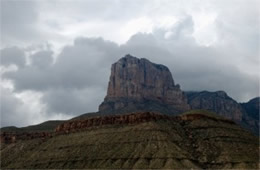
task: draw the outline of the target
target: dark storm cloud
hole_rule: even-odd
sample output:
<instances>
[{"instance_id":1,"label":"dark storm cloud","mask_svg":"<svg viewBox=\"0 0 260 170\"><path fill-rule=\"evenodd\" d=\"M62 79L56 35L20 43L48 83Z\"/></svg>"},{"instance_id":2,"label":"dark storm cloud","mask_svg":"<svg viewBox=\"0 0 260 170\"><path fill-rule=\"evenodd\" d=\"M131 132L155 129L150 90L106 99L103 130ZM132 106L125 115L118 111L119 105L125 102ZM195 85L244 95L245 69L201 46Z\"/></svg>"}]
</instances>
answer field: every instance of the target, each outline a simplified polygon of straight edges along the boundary
<instances>
[{"instance_id":1,"label":"dark storm cloud","mask_svg":"<svg viewBox=\"0 0 260 170\"><path fill-rule=\"evenodd\" d=\"M75 88L79 89L87 87L97 86L101 86L108 82L109 71L111 60L115 59L117 55L118 51L118 47L116 44L109 41L105 41L101 38L95 39L83 38L79 38L75 40L74 45L70 46L66 46L58 56L56 61L53 65L52 60L52 51L41 51L31 56L32 63L24 68L16 72L7 72L2 76L14 80L15 90L19 91L28 90L44 91L53 88L69 88L73 89ZM4 56L2 57L6 58L9 56Z\"/></svg>"},{"instance_id":2,"label":"dark storm cloud","mask_svg":"<svg viewBox=\"0 0 260 170\"><path fill-rule=\"evenodd\" d=\"M73 45L64 48L53 64L52 51L40 51L30 56L31 64L19 69L18 71L9 72L3 73L3 78L9 79L13 80L15 91L20 92L30 90L43 93L42 102L47 105L48 114L56 113L73 114L78 114L97 110L98 106L102 101L105 95L110 71L110 65L118 59L119 48L116 44L109 41L105 41L100 38L93 39L91 38L77 38Z\"/></svg>"},{"instance_id":3,"label":"dark storm cloud","mask_svg":"<svg viewBox=\"0 0 260 170\"><path fill-rule=\"evenodd\" d=\"M175 82L180 84L183 90L208 90L213 91L220 90L224 90L232 97L238 100L245 100L258 94L258 87L257 77L250 76L242 72L231 62L226 62L229 53L221 51L216 47L209 47L199 46L191 36L193 28L192 17L188 16L178 23L170 30L171 34L166 39L165 36L169 30L157 30L151 34L139 33L133 36L126 44L119 46L112 42L104 40L100 38L79 38L75 40L73 45L65 47L53 64L51 51L42 51L30 56L32 64L22 68L15 72L9 72L4 74L4 78L11 79L14 83L15 91L34 90L43 93L42 102L47 105L47 109L48 113L78 114L90 111L96 111L105 96L110 70L110 65L128 53L139 57L143 57L157 63L163 64L169 67L172 72Z\"/></svg>"}]
</instances>

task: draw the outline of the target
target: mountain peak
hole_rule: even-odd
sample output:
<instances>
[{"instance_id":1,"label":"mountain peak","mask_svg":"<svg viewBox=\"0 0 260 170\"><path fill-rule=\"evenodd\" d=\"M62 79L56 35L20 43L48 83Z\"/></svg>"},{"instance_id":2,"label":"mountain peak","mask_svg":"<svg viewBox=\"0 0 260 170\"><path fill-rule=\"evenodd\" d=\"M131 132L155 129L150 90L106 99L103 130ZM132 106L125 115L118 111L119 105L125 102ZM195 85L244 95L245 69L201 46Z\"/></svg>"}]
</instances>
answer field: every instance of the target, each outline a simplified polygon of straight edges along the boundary
<instances>
[{"instance_id":1,"label":"mountain peak","mask_svg":"<svg viewBox=\"0 0 260 170\"><path fill-rule=\"evenodd\" d=\"M138 58L131 55L132 54L127 54L121 59L126 58L133 58L138 59Z\"/></svg>"},{"instance_id":2,"label":"mountain peak","mask_svg":"<svg viewBox=\"0 0 260 170\"><path fill-rule=\"evenodd\" d=\"M99 111L104 112L117 112L141 111L145 110L154 111L163 111L160 109L166 109L166 112L180 112L185 111L189 109L189 105L187 104L187 100L185 96L181 90L179 85L175 85L171 73L167 67L163 65L153 63L146 59L142 58L140 59L129 54L122 58L117 62L112 65L110 79L108 87L107 95L104 102L99 106Z\"/></svg>"}]
</instances>

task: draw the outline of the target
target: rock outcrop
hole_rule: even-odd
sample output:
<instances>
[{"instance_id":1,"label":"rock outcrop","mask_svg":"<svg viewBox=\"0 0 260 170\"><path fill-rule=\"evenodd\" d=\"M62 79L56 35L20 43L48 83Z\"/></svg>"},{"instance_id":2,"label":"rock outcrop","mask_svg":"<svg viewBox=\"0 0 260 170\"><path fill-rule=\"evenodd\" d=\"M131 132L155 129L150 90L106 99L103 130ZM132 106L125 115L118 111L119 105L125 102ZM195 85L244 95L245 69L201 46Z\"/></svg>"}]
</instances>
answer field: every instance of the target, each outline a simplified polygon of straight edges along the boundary
<instances>
[{"instance_id":1,"label":"rock outcrop","mask_svg":"<svg viewBox=\"0 0 260 170\"><path fill-rule=\"evenodd\" d=\"M151 112L138 112L140 113L136 113L128 114L118 115L100 116L89 118L82 120L71 120L59 125L55 130L57 134L74 132L88 128L93 127L95 127L107 125L126 124L135 124L143 122L155 121L160 120L165 120L176 119L179 117L173 117L171 118L164 114L160 114Z\"/></svg>"},{"instance_id":2,"label":"rock outcrop","mask_svg":"<svg viewBox=\"0 0 260 170\"><path fill-rule=\"evenodd\" d=\"M205 119L224 122L227 123L231 124L235 124L234 122L228 119L221 117L212 116L212 115L203 114L203 112L207 112L205 111L196 111L195 113L189 114L183 114L176 116L169 116L165 114L158 113L152 112L139 112L128 114L115 115L103 116L99 116L87 118L80 120L77 119L68 121L61 124L55 128L55 134L66 134L80 131L85 130L89 128L106 126L107 125L128 125L141 123L161 120L162 121L173 121L181 123L181 122L186 121L192 121L200 119L202 120Z\"/></svg>"},{"instance_id":3,"label":"rock outcrop","mask_svg":"<svg viewBox=\"0 0 260 170\"><path fill-rule=\"evenodd\" d=\"M7 144L14 143L21 140L27 140L38 139L47 140L45 139L50 138L54 135L50 132L24 132L20 133L16 132L3 132L2 134L1 132L0 139L0 143L3 144L3 143Z\"/></svg>"},{"instance_id":4,"label":"rock outcrop","mask_svg":"<svg viewBox=\"0 0 260 170\"><path fill-rule=\"evenodd\" d=\"M238 103L230 97L223 91L211 92L205 91L201 91L203 92L186 92L186 93L188 97L188 102L191 107L191 109L202 109L212 111L217 113L220 115L235 121L238 122L242 121L243 110L239 103Z\"/></svg>"},{"instance_id":5,"label":"rock outcrop","mask_svg":"<svg viewBox=\"0 0 260 170\"><path fill-rule=\"evenodd\" d=\"M187 100L184 94L181 90L179 84L175 85L174 81L171 74L169 70L166 66L155 64L146 59L139 59L130 55L127 55L112 65L111 72L110 80L108 86L107 96L105 98L104 102L100 105L99 110L100 112L109 113L123 113L135 111L159 111L165 113L179 113L184 111L189 110L189 105L187 104Z\"/></svg>"},{"instance_id":6,"label":"rock outcrop","mask_svg":"<svg viewBox=\"0 0 260 170\"><path fill-rule=\"evenodd\" d=\"M223 91L210 92L206 91L201 91L203 92L185 92L187 97L188 97L188 102L192 110L193 109L202 109L212 111L231 120L232 120L241 125L255 134L259 134L259 98L255 98L246 103L244 103L240 104L230 97Z\"/></svg>"}]
</instances>

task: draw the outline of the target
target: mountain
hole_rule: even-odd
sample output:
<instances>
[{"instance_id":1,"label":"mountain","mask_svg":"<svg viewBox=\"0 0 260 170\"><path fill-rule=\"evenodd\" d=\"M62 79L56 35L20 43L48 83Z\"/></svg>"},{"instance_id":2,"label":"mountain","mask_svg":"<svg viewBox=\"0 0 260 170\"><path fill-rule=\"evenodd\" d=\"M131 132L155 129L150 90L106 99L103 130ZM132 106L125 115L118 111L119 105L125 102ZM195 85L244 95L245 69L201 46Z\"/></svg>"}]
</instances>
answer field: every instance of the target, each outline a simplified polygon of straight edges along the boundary
<instances>
[{"instance_id":1,"label":"mountain","mask_svg":"<svg viewBox=\"0 0 260 170\"><path fill-rule=\"evenodd\" d=\"M1 168L14 169L18 168L29 169L66 169L70 168L77 169L139 169L149 169L153 168L160 169L229 169L258 169L259 152L258 143L258 138L234 123L234 122L207 111L195 110L183 114L179 116L169 116L162 114L151 112L143 112L120 115L101 116L78 120L71 120L59 125L56 129L56 133L41 135L32 139L16 137L13 133L13 142L8 144L3 142L1 145Z\"/></svg>"},{"instance_id":2,"label":"mountain","mask_svg":"<svg viewBox=\"0 0 260 170\"><path fill-rule=\"evenodd\" d=\"M180 113L191 109L187 103L187 98L181 90L179 85L174 83L171 73L167 67L163 65L153 63L146 59L139 59L130 55L127 55L112 65L110 78L108 86L107 94L105 98L103 103L99 107L99 112L104 113L126 113L134 111L157 111L169 114L173 114Z\"/></svg>"},{"instance_id":3,"label":"mountain","mask_svg":"<svg viewBox=\"0 0 260 170\"><path fill-rule=\"evenodd\" d=\"M260 111L259 113L260 103L260 97L256 97L256 98L250 100L249 102L245 103L241 103L241 105L244 110L245 111L243 115L243 119L242 121L244 126L252 131L256 134L259 135L259 125L260 127L259 121L259 117Z\"/></svg>"},{"instance_id":4,"label":"mountain","mask_svg":"<svg viewBox=\"0 0 260 170\"><path fill-rule=\"evenodd\" d=\"M225 117L235 121L238 122L242 121L243 110L239 103L238 103L233 99L227 95L224 91L219 91L213 92L204 91L200 92L186 92L186 94L188 98L188 102L191 107L191 109L202 109L212 111L217 113Z\"/></svg>"},{"instance_id":5,"label":"mountain","mask_svg":"<svg viewBox=\"0 0 260 170\"><path fill-rule=\"evenodd\" d=\"M72 119L81 119L96 116L119 114L125 114L138 111L157 111L165 114L176 115L191 109L202 109L212 111L218 114L235 121L244 127L252 131L253 133L258 134L259 130L259 98L253 99L247 103L240 104L230 97L223 91L210 92L206 91L198 92L182 92L179 85L174 83L171 73L167 67L163 65L153 63L148 60L143 58L139 59L130 55L125 56L112 65L110 78L106 97L99 107L99 111L97 112L83 114ZM60 123L55 121L51 124L47 123L37 125L30 127L21 128L9 127L0 129L3 131L25 131L31 130L38 131L42 129L51 130Z\"/></svg>"},{"instance_id":6,"label":"mountain","mask_svg":"<svg viewBox=\"0 0 260 170\"><path fill-rule=\"evenodd\" d=\"M185 92L185 93L188 98L188 102L192 110L193 109L202 109L212 111L227 118L232 120L253 132L253 133L258 135L259 133L259 98L256 98L251 100L247 103L240 104L230 97L223 91L210 92L208 91L204 91L200 92Z\"/></svg>"},{"instance_id":7,"label":"mountain","mask_svg":"<svg viewBox=\"0 0 260 170\"><path fill-rule=\"evenodd\" d=\"M260 97L257 97L252 99L246 103L241 103L241 105L246 112L247 112L247 116L248 116L256 120L259 120L259 115L260 101Z\"/></svg>"},{"instance_id":8,"label":"mountain","mask_svg":"<svg viewBox=\"0 0 260 170\"><path fill-rule=\"evenodd\" d=\"M107 94L99 108L98 112L84 114L66 121L48 121L41 124L22 128L12 127L1 128L0 142L1 152L0 150L1 169L81 169L187 169L259 169L259 138L250 132L246 128L258 134L259 126L259 98L253 99L246 103L239 104L223 91L211 92L182 92L179 85L175 84L169 69L165 66L153 63L145 59L139 59L130 55L127 55L112 65Z\"/></svg>"}]
</instances>

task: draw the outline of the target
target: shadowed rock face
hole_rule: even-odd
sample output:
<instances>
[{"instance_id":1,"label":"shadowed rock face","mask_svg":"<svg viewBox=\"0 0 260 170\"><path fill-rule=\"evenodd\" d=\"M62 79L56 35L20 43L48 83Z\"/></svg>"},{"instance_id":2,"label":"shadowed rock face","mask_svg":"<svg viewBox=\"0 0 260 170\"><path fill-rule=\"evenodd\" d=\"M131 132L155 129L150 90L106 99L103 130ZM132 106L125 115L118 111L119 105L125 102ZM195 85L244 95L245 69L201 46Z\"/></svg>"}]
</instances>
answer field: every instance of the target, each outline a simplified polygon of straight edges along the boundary
<instances>
[{"instance_id":1,"label":"shadowed rock face","mask_svg":"<svg viewBox=\"0 0 260 170\"><path fill-rule=\"evenodd\" d=\"M242 118L243 110L239 103L238 103L230 97L223 91L211 92L205 91L201 91L203 92L188 92L186 93L188 97L188 102L190 105L192 110L193 109L202 109L212 111L218 113L218 114L235 121L238 122L242 121Z\"/></svg>"},{"instance_id":2,"label":"shadowed rock face","mask_svg":"<svg viewBox=\"0 0 260 170\"><path fill-rule=\"evenodd\" d=\"M99 110L101 112L109 112L107 113L115 112L119 112L139 111L143 110L148 111L161 111L163 108L165 113L177 113L185 111L189 109L189 105L187 104L187 100L185 96L181 90L179 85L175 85L174 81L171 74L169 70L166 66L161 65L152 63L146 59L139 59L130 55L127 55L112 65L110 79L108 87L107 95L105 98L104 102L100 105Z\"/></svg>"},{"instance_id":3,"label":"shadowed rock face","mask_svg":"<svg viewBox=\"0 0 260 170\"><path fill-rule=\"evenodd\" d=\"M260 101L260 97L257 97L250 100L250 101L246 103L242 103L241 105L245 112L243 115L243 120L242 120L246 127L247 128L254 132L255 134L259 135L259 115Z\"/></svg>"},{"instance_id":4,"label":"shadowed rock face","mask_svg":"<svg viewBox=\"0 0 260 170\"><path fill-rule=\"evenodd\" d=\"M259 134L259 97L251 100L249 102L240 104L230 97L223 91L211 92L205 91L201 91L203 92L186 92L186 96L188 97L188 102L192 110L193 109L202 109L212 111L217 113L218 114L234 121L253 132L255 134Z\"/></svg>"},{"instance_id":5,"label":"shadowed rock face","mask_svg":"<svg viewBox=\"0 0 260 170\"><path fill-rule=\"evenodd\" d=\"M241 104L244 109L248 114L246 115L256 120L259 120L259 115L260 101L260 97L257 97L252 99L248 102L247 103L243 103Z\"/></svg>"}]
</instances>

